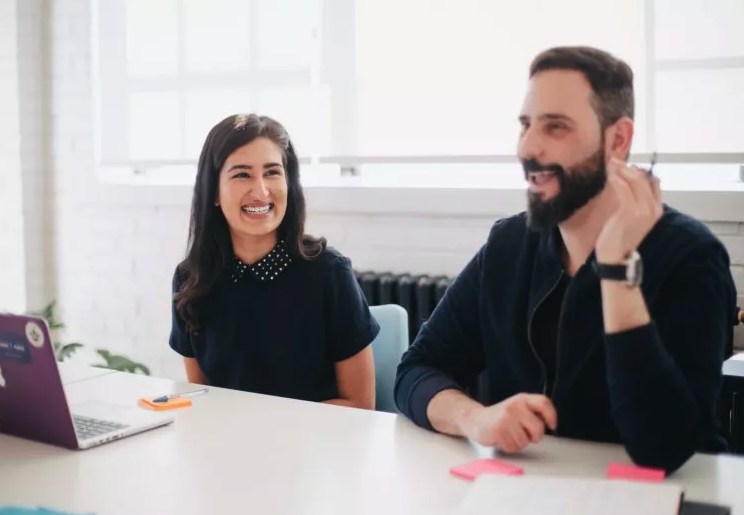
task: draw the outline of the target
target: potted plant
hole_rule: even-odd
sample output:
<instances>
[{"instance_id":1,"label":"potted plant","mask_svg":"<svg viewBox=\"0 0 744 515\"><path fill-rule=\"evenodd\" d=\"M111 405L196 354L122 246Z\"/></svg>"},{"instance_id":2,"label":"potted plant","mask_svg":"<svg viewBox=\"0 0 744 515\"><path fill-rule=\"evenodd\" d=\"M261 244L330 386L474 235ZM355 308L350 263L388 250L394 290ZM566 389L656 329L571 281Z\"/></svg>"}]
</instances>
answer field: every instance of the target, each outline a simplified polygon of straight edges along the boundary
<instances>
[{"instance_id":1,"label":"potted plant","mask_svg":"<svg viewBox=\"0 0 744 515\"><path fill-rule=\"evenodd\" d=\"M57 360L61 362L67 360L78 350L83 347L83 344L75 342L63 343L57 340L55 336L59 330L64 329L65 325L57 318L56 309L56 301L52 301L41 310L29 313L29 315L41 318L45 320L49 327L53 342L53 347ZM103 362L94 364L95 367L111 369L123 372L134 373L140 373L146 375L150 375L150 371L148 367L142 363L136 362L125 356L114 354L105 349L94 349Z\"/></svg>"}]
</instances>

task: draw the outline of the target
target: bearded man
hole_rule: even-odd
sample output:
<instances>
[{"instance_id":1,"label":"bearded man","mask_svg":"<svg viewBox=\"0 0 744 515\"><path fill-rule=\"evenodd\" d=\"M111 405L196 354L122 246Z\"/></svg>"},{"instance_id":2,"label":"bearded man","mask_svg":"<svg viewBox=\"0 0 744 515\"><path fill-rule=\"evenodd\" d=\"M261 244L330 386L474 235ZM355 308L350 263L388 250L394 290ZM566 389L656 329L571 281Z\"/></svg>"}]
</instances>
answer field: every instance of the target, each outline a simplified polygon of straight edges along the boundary
<instances>
[{"instance_id":1,"label":"bearded man","mask_svg":"<svg viewBox=\"0 0 744 515\"><path fill-rule=\"evenodd\" d=\"M622 444L635 464L675 471L696 452L717 453L727 448L718 424L718 402L724 354L736 298L727 250L704 224L666 205L661 201L659 180L648 171L626 165L634 133L633 72L627 64L602 50L585 47L558 47L539 54L530 65L528 89L521 113L518 153L527 183L527 211L495 222L485 244L460 273L404 355L397 371L395 394L398 409L419 426L442 433L464 437L507 453L518 452L547 435ZM465 394L466 387L485 371L487 390L479 403Z\"/></svg>"}]
</instances>

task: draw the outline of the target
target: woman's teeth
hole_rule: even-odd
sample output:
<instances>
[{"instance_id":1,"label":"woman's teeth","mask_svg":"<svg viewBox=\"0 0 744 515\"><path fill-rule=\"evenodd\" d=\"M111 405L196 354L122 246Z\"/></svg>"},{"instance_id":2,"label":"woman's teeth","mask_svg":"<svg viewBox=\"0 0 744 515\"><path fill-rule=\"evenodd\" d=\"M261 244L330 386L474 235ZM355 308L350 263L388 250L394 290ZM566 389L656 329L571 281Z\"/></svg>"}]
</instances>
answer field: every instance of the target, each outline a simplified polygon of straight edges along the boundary
<instances>
[{"instance_id":1,"label":"woman's teeth","mask_svg":"<svg viewBox=\"0 0 744 515\"><path fill-rule=\"evenodd\" d=\"M263 206L242 206L242 211L247 213L256 214L265 214L269 212L271 204Z\"/></svg>"}]
</instances>

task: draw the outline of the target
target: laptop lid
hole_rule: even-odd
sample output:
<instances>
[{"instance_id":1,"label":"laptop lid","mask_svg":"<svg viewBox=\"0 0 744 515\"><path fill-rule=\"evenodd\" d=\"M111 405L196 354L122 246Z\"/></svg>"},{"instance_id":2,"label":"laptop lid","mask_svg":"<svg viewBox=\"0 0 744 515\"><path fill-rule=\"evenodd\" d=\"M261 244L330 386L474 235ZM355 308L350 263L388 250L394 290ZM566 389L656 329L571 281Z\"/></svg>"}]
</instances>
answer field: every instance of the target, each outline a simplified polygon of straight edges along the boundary
<instances>
[{"instance_id":1,"label":"laptop lid","mask_svg":"<svg viewBox=\"0 0 744 515\"><path fill-rule=\"evenodd\" d=\"M0 432L69 448L78 448L78 442L59 372L48 327L45 321L40 318L0 313Z\"/></svg>"}]
</instances>

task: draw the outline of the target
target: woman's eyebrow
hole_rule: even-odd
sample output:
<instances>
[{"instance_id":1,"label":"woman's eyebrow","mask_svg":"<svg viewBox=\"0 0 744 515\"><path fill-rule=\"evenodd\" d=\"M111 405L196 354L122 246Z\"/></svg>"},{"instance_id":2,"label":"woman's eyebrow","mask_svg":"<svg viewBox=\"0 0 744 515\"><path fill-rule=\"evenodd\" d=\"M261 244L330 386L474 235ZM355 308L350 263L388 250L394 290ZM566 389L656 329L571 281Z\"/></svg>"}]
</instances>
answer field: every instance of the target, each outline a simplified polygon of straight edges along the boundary
<instances>
[{"instance_id":1,"label":"woman's eyebrow","mask_svg":"<svg viewBox=\"0 0 744 515\"><path fill-rule=\"evenodd\" d=\"M254 166L246 164L234 164L227 170L228 172L239 169L252 170ZM274 167L279 167L283 166L279 163L274 162L264 163L263 168L266 169Z\"/></svg>"}]
</instances>

